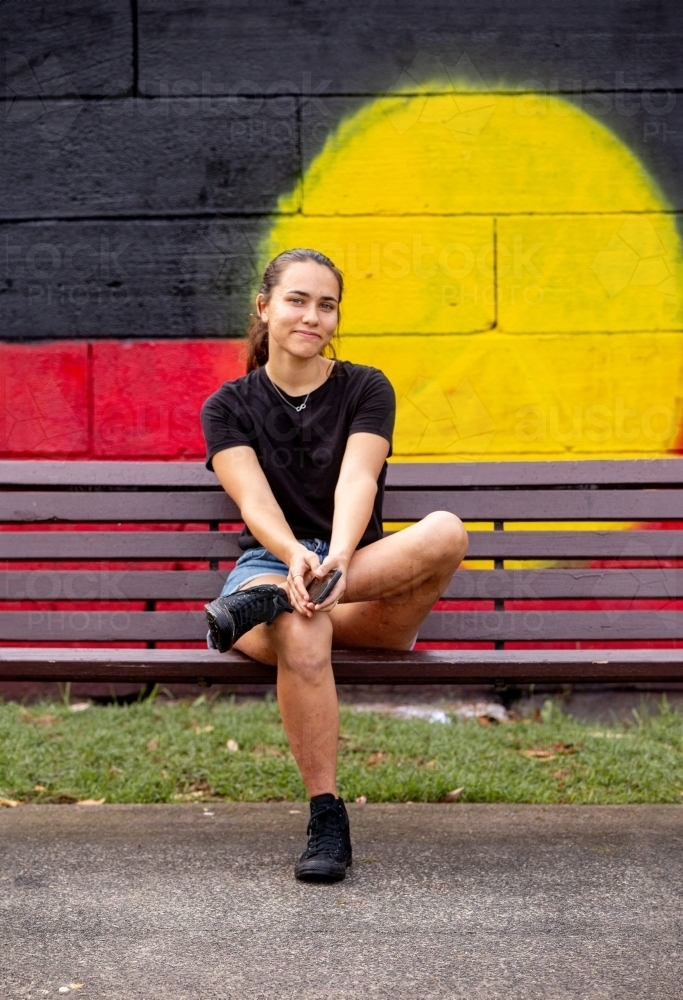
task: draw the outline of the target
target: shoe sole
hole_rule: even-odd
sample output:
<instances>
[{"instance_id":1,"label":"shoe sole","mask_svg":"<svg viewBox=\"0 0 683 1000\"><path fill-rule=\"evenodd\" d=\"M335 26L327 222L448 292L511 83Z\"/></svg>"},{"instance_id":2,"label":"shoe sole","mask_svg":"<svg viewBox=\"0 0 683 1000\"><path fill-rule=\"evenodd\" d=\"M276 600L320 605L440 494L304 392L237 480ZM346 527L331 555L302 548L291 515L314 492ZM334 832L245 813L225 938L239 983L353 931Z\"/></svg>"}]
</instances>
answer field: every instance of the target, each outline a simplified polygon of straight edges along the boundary
<instances>
[{"instance_id":1,"label":"shoe sole","mask_svg":"<svg viewBox=\"0 0 683 1000\"><path fill-rule=\"evenodd\" d=\"M226 633L234 636L234 624L231 617L219 606L210 605L205 605L206 616L209 629L213 640L216 647L221 653L229 651L232 647L232 642L226 645L225 640Z\"/></svg>"},{"instance_id":2,"label":"shoe sole","mask_svg":"<svg viewBox=\"0 0 683 1000\"><path fill-rule=\"evenodd\" d=\"M313 858L298 864L295 868L295 877L299 880L309 882L330 883L343 880L346 875L346 870L352 863L350 858L345 864L329 860L325 861Z\"/></svg>"}]
</instances>

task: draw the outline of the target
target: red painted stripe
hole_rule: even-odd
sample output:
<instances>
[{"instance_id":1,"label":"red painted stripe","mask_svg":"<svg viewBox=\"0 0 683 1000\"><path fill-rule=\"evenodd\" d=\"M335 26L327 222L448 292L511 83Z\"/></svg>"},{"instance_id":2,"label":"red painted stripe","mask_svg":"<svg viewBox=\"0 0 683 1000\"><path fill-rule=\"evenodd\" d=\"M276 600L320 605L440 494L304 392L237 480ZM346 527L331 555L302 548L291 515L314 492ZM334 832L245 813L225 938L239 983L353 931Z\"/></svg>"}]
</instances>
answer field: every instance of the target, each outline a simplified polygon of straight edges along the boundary
<instances>
[{"instance_id":1,"label":"red painted stripe","mask_svg":"<svg viewBox=\"0 0 683 1000\"><path fill-rule=\"evenodd\" d=\"M5 457L45 457L84 458L89 454L88 429L88 347L87 343L15 344L0 343L0 456Z\"/></svg>"},{"instance_id":2,"label":"red painted stripe","mask_svg":"<svg viewBox=\"0 0 683 1000\"><path fill-rule=\"evenodd\" d=\"M93 458L159 458L175 459L204 457L205 449L199 417L202 402L224 382L243 375L242 345L237 341L216 341L98 342L93 345Z\"/></svg>"},{"instance_id":3,"label":"red painted stripe","mask_svg":"<svg viewBox=\"0 0 683 1000\"><path fill-rule=\"evenodd\" d=\"M0 344L0 456L5 458L198 459L205 454L199 416L201 405L222 383L245 373L241 342L226 340L163 341L108 341L35 344Z\"/></svg>"}]
</instances>

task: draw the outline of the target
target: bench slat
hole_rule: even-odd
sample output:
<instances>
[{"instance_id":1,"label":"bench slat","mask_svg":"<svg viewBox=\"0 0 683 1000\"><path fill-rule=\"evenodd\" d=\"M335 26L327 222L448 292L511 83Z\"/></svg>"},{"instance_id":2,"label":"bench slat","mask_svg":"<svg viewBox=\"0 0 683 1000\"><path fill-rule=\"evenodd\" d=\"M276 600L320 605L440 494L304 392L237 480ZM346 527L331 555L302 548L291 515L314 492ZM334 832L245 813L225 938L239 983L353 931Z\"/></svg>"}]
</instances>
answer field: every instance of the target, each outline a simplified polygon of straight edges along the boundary
<instances>
[{"instance_id":1,"label":"bench slat","mask_svg":"<svg viewBox=\"0 0 683 1000\"><path fill-rule=\"evenodd\" d=\"M436 510L446 510L458 515L463 521L481 521L500 520L504 521L603 520L683 520L683 490L535 490L522 489L515 491L508 490L492 491L398 491L387 492L383 506L383 515L386 521L417 520Z\"/></svg>"},{"instance_id":2,"label":"bench slat","mask_svg":"<svg viewBox=\"0 0 683 1000\"><path fill-rule=\"evenodd\" d=\"M517 462L411 463L393 462L389 464L387 486L421 489L468 488L487 486L515 487L600 484L605 486L683 484L683 458L659 459ZM0 465L0 485L25 486L120 486L217 489L217 477L206 469L203 462L60 461L50 460L1 460Z\"/></svg>"},{"instance_id":3,"label":"bench slat","mask_svg":"<svg viewBox=\"0 0 683 1000\"><path fill-rule=\"evenodd\" d=\"M525 641L530 642L553 641L588 641L671 640L683 638L683 612L669 611L623 611L492 611L434 612L428 617L419 633L420 641Z\"/></svg>"},{"instance_id":4,"label":"bench slat","mask_svg":"<svg viewBox=\"0 0 683 1000\"><path fill-rule=\"evenodd\" d=\"M24 570L0 572L0 600L34 600L38 601L91 600L211 600L220 593L227 571L179 571L115 570L100 569L96 570Z\"/></svg>"},{"instance_id":5,"label":"bench slat","mask_svg":"<svg viewBox=\"0 0 683 1000\"><path fill-rule=\"evenodd\" d=\"M600 650L433 650L405 653L380 650L333 650L334 673L337 683L405 684L446 683L533 683L604 682L610 683L669 682L683 680L683 649ZM276 670L252 660L236 651L223 654L207 650L166 650L27 648L0 648L0 676L8 680L61 680L147 683L154 682L169 683L206 681L216 683L275 683Z\"/></svg>"},{"instance_id":6,"label":"bench slat","mask_svg":"<svg viewBox=\"0 0 683 1000\"><path fill-rule=\"evenodd\" d=\"M683 558L683 530L583 531L518 531L470 532L467 558L562 559L668 559Z\"/></svg>"},{"instance_id":7,"label":"bench slat","mask_svg":"<svg viewBox=\"0 0 683 1000\"><path fill-rule=\"evenodd\" d=\"M444 599L475 600L509 599L522 600L573 599L672 599L683 596L683 569L634 569L629 570L615 569L600 570L580 569L509 570L462 570L454 575L444 595ZM186 600L212 600L220 591L228 571L93 570L30 570L0 571L0 600Z\"/></svg>"},{"instance_id":8,"label":"bench slat","mask_svg":"<svg viewBox=\"0 0 683 1000\"><path fill-rule=\"evenodd\" d=\"M215 559L234 560L242 553L236 541L240 532L162 531L117 532L28 531L24 532L0 532L0 558L10 560L27 560L46 559L69 560L105 559L118 560Z\"/></svg>"},{"instance_id":9,"label":"bench slat","mask_svg":"<svg viewBox=\"0 0 683 1000\"><path fill-rule=\"evenodd\" d=\"M683 596L683 569L643 569L635 568L598 570L582 569L505 570L461 570L453 576L444 595L444 599L475 600L507 599L512 600L585 599L672 599Z\"/></svg>"},{"instance_id":10,"label":"bench slat","mask_svg":"<svg viewBox=\"0 0 683 1000\"><path fill-rule=\"evenodd\" d=\"M239 509L224 491L160 492L103 492L38 491L34 492L0 492L0 523L28 523L55 520L78 522L126 522L157 521L196 522L216 520L225 521L241 521Z\"/></svg>"},{"instance_id":11,"label":"bench slat","mask_svg":"<svg viewBox=\"0 0 683 1000\"><path fill-rule=\"evenodd\" d=\"M518 520L683 520L683 490L521 490L453 491L390 491L385 495L384 516L387 521L418 520L434 510L449 510L467 521ZM26 523L56 520L76 522L205 521L240 521L240 511L224 491L158 492L70 492L66 491L28 492L0 492L0 521L7 523Z\"/></svg>"},{"instance_id":12,"label":"bench slat","mask_svg":"<svg viewBox=\"0 0 683 1000\"><path fill-rule=\"evenodd\" d=\"M418 634L421 641L560 641L603 640L610 641L683 639L683 612L669 611L518 611L512 612L484 611L432 612ZM206 623L203 611L144 612L83 610L36 611L11 611L0 613L0 640L41 642L52 641L200 641L206 637Z\"/></svg>"},{"instance_id":13,"label":"bench slat","mask_svg":"<svg viewBox=\"0 0 683 1000\"><path fill-rule=\"evenodd\" d=\"M109 532L33 531L20 532L4 531L0 533L0 560L36 560L40 559L79 560L95 559L100 560L235 559L242 553L237 544L238 532L164 531ZM683 531L678 530L578 531L471 531L467 559L502 558L527 559L670 559L683 558Z\"/></svg>"},{"instance_id":14,"label":"bench slat","mask_svg":"<svg viewBox=\"0 0 683 1000\"><path fill-rule=\"evenodd\" d=\"M389 488L437 489L444 488L523 487L594 485L636 486L679 484L683 482L683 458L664 459L490 462L455 463L413 463L393 462L389 464L387 482Z\"/></svg>"}]
</instances>

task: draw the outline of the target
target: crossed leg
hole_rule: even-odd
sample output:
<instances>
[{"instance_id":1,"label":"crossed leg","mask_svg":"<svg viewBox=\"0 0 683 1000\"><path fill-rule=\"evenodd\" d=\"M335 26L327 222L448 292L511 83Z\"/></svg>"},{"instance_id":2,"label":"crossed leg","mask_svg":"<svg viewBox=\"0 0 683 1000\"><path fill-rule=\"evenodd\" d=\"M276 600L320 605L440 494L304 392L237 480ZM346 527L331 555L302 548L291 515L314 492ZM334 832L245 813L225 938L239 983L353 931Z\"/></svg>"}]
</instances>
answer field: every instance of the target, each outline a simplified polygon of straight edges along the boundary
<instances>
[{"instance_id":1,"label":"crossed leg","mask_svg":"<svg viewBox=\"0 0 683 1000\"><path fill-rule=\"evenodd\" d=\"M443 592L467 551L467 534L458 517L440 510L407 528L356 551L349 563L346 593L333 611L314 613L310 619L298 613L281 615L272 626L258 625L239 640L234 646L254 659L278 666L277 693L283 724L309 796L336 791L336 760L339 725L339 712L331 660L331 646L409 649L424 619ZM268 575L249 582L248 587L264 583L285 584L282 576Z\"/></svg>"}]
</instances>

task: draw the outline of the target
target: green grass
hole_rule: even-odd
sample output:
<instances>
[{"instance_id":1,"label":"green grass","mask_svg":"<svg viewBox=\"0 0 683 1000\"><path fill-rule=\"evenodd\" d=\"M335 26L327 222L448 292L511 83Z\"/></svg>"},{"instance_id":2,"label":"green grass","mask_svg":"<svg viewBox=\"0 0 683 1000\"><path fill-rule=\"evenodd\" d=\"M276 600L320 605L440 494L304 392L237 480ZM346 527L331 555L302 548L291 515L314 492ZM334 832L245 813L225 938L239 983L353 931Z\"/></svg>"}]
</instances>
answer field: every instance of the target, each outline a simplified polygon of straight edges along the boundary
<instances>
[{"instance_id":1,"label":"green grass","mask_svg":"<svg viewBox=\"0 0 683 1000\"><path fill-rule=\"evenodd\" d=\"M339 762L339 792L348 801L365 794L367 801L440 801L449 790L464 786L462 802L625 803L683 802L683 716L662 701L656 713L633 713L631 724L607 726L573 720L548 701L539 719L484 725L475 720L442 725L343 709ZM121 803L162 803L224 799L233 801L302 800L305 792L287 744L276 704L271 700L236 705L232 701L199 699L193 703L150 700L128 706L94 706L76 713L63 704L45 703L24 707L14 703L0 704L0 798L28 802L72 802L89 798ZM237 752L226 749L228 739L238 742Z\"/></svg>"}]
</instances>

